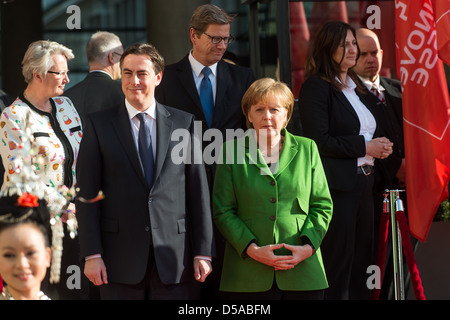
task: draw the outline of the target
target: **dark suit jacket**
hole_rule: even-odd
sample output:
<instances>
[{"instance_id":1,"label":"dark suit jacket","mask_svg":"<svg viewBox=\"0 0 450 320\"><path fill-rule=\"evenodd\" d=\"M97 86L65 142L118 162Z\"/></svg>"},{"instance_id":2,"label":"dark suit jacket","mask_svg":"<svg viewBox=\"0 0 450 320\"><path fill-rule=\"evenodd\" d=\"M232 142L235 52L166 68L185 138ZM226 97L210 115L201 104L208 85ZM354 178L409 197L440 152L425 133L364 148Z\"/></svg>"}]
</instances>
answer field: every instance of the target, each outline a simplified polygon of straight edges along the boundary
<instances>
[{"instance_id":1,"label":"dark suit jacket","mask_svg":"<svg viewBox=\"0 0 450 320\"><path fill-rule=\"evenodd\" d=\"M79 153L77 171L79 196L89 199L94 198L100 189L105 193L105 199L90 205L77 200L77 213L79 228L81 258L97 253L101 253L107 269L108 281L129 284L136 284L144 278L151 245L153 246L156 267L161 280L166 284L173 284L193 279L193 256L198 255L213 256L212 223L209 194L204 166L200 164L175 164L172 160L172 152L180 141L171 141L171 134L176 129L183 129L193 137L193 115L156 103L157 148L155 163L154 183L150 191L146 185L138 152L133 137L127 111L124 102L116 108L97 112L86 116L85 132Z\"/></svg>"},{"instance_id":2,"label":"dark suit jacket","mask_svg":"<svg viewBox=\"0 0 450 320\"><path fill-rule=\"evenodd\" d=\"M332 88L331 84L322 79L317 76L311 76L302 85L299 96L299 104L300 118L304 135L316 141L320 153L330 189L335 189L343 191L347 191L353 188L356 182L357 168L357 158L365 156L366 150L364 137L359 134L360 128L360 123L357 115L352 106L348 101L343 93ZM361 100L367 107L368 103L364 96L356 91ZM378 124L374 136L375 137L379 136Z\"/></svg>"},{"instance_id":3,"label":"dark suit jacket","mask_svg":"<svg viewBox=\"0 0 450 320\"><path fill-rule=\"evenodd\" d=\"M8 94L7 94L2 90L0 90L0 112L4 110L5 108L9 106L14 102L13 99L10 98Z\"/></svg>"},{"instance_id":4,"label":"dark suit jacket","mask_svg":"<svg viewBox=\"0 0 450 320\"><path fill-rule=\"evenodd\" d=\"M226 129L247 129L241 107L241 99L245 92L255 79L254 75L251 69L244 67L231 64L222 60L218 62L217 71L217 87L212 127L221 130L224 134ZM157 100L166 105L175 107L195 115L195 119L203 122L203 130L208 129L201 104L199 95L195 85L188 56L185 56L182 60L165 68L162 80L159 86L157 86L155 94Z\"/></svg>"},{"instance_id":5,"label":"dark suit jacket","mask_svg":"<svg viewBox=\"0 0 450 320\"><path fill-rule=\"evenodd\" d=\"M120 80L114 80L109 76L102 72L90 72L83 80L66 91L65 91L64 95L70 98L78 112L83 122L85 118L86 114L97 111L116 106L125 99L124 98Z\"/></svg>"},{"instance_id":6,"label":"dark suit jacket","mask_svg":"<svg viewBox=\"0 0 450 320\"><path fill-rule=\"evenodd\" d=\"M400 81L390 78L380 77L380 85L386 89L383 93L387 104L381 103L377 97L367 90L366 94L366 98L373 113L377 121L377 126L379 126L381 135L387 137L390 141L394 143L393 148L393 152L387 159L375 159L376 171L376 178L375 182L376 188L376 192L383 191L387 188L392 189L398 188L398 182L396 174L401 165L404 154L403 127L402 106L402 100L401 85Z\"/></svg>"}]
</instances>

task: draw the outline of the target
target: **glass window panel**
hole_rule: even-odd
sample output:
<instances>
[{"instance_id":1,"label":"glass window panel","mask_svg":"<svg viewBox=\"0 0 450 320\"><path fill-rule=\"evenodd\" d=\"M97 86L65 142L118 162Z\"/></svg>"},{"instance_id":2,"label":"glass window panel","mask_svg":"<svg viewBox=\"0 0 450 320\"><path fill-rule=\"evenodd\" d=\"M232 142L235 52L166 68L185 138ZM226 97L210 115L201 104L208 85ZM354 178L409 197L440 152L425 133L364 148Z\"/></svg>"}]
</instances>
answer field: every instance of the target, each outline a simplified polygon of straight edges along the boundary
<instances>
[{"instance_id":1,"label":"glass window panel","mask_svg":"<svg viewBox=\"0 0 450 320\"><path fill-rule=\"evenodd\" d=\"M137 42L147 42L146 17L146 0L90 0L78 1L56 0L41 0L43 13L43 39L47 39L58 42L72 49L76 57L69 62L70 76L70 82L66 87L67 89L82 80L83 80L88 71L88 65L85 53L85 49L87 42L92 34L99 30L112 32L118 35L125 47ZM72 16L72 12L67 13L67 8L72 4L77 5L80 9L81 29L74 29L70 30L67 25L68 19Z\"/></svg>"}]
</instances>

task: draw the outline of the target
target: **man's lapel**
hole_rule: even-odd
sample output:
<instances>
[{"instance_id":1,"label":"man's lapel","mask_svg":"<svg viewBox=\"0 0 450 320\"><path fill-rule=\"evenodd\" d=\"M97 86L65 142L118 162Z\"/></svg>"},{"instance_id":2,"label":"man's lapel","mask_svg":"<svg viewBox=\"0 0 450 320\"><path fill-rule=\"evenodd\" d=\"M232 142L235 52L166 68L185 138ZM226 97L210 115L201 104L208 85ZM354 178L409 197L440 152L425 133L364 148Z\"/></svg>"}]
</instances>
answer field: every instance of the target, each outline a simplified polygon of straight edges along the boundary
<instances>
[{"instance_id":1,"label":"man's lapel","mask_svg":"<svg viewBox=\"0 0 450 320\"><path fill-rule=\"evenodd\" d=\"M125 152L129 159L132 166L136 171L142 183L146 186L148 185L145 180L144 173L140 160L138 151L134 140L130 122L129 117L125 104L122 104L117 111L117 116L112 119L113 125L116 131L119 140Z\"/></svg>"},{"instance_id":2,"label":"man's lapel","mask_svg":"<svg viewBox=\"0 0 450 320\"><path fill-rule=\"evenodd\" d=\"M167 109L163 107L160 103L156 102L156 142L157 140L156 148L155 167L154 180L155 182L161 172L162 167L168 151L168 147L170 143L173 123L171 119L169 118L170 114Z\"/></svg>"},{"instance_id":3,"label":"man's lapel","mask_svg":"<svg viewBox=\"0 0 450 320\"><path fill-rule=\"evenodd\" d=\"M178 68L178 76L182 85L191 98L194 102L197 108L199 108L203 113L203 111L200 99L194 80L192 73L192 69L187 55L178 65L177 70Z\"/></svg>"},{"instance_id":4,"label":"man's lapel","mask_svg":"<svg viewBox=\"0 0 450 320\"><path fill-rule=\"evenodd\" d=\"M227 101L225 98L227 91L232 84L231 78L227 63L222 60L220 60L217 65L216 77L217 81L216 82L216 94L214 111L213 118L213 127L217 127L218 124L222 123L224 118L228 118L225 113L229 112L229 106L222 103Z\"/></svg>"},{"instance_id":5,"label":"man's lapel","mask_svg":"<svg viewBox=\"0 0 450 320\"><path fill-rule=\"evenodd\" d=\"M231 82L230 72L226 69L228 69L228 65L222 60L220 60L217 65L216 77L217 77L216 99L215 108L216 106L217 108L220 103L219 102L223 101L226 92Z\"/></svg>"}]
</instances>

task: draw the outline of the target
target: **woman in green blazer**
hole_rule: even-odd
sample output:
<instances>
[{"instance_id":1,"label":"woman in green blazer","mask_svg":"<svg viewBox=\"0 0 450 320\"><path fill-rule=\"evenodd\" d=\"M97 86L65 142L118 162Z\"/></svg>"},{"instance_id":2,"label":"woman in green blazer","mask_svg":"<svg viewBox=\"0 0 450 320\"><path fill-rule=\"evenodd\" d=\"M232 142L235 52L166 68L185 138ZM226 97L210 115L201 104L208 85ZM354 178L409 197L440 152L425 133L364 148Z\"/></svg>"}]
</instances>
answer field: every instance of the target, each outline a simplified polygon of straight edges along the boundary
<instances>
[{"instance_id":1,"label":"woman in green blazer","mask_svg":"<svg viewBox=\"0 0 450 320\"><path fill-rule=\"evenodd\" d=\"M271 299L286 298L322 299L323 291L328 285L323 265L320 249L321 242L325 235L332 216L332 202L322 165L316 145L311 139L291 135L285 128L292 114L294 98L290 90L285 84L265 77L254 82L243 97L242 107L249 129L243 137L225 142L217 166L213 194L214 217L216 225L227 241L221 278L220 289L224 296L233 299L267 298Z\"/></svg>"}]
</instances>

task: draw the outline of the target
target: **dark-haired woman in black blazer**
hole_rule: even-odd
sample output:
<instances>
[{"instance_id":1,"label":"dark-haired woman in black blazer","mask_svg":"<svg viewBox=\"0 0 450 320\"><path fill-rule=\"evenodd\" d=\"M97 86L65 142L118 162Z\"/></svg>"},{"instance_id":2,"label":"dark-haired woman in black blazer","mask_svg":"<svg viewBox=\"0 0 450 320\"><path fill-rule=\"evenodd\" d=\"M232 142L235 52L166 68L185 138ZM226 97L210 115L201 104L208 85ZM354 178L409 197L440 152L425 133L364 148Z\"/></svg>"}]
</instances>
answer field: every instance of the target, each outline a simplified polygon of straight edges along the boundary
<instances>
[{"instance_id":1,"label":"dark-haired woman in black blazer","mask_svg":"<svg viewBox=\"0 0 450 320\"><path fill-rule=\"evenodd\" d=\"M300 118L304 135L316 141L319 149L333 200L334 210L330 226L321 247L330 288L325 291L325 299L369 299L370 291L367 286L367 267L372 264L373 218L373 204L372 195L374 164L374 158L386 158L392 153L392 144L387 138L378 136L376 121L362 95L355 74L351 69L355 64L360 52L356 42L355 30L348 24L338 21L330 21L323 26L316 36L306 63L306 80L302 85L299 97Z\"/></svg>"}]
</instances>

